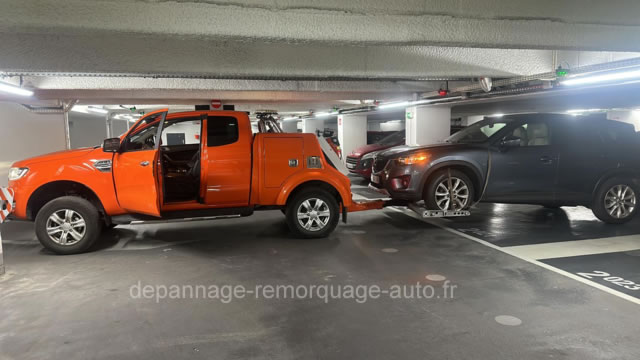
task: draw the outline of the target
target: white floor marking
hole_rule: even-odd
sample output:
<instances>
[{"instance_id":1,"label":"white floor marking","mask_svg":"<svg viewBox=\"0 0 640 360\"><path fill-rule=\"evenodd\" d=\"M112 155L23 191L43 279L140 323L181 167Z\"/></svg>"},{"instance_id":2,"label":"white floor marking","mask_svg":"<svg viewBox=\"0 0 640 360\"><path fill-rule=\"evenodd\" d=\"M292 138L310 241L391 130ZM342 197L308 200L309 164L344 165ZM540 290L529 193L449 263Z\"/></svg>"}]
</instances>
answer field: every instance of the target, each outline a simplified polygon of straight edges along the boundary
<instances>
[{"instance_id":1,"label":"white floor marking","mask_svg":"<svg viewBox=\"0 0 640 360\"><path fill-rule=\"evenodd\" d=\"M494 318L496 322L497 322L502 325L509 326L518 326L522 324L522 320L516 317L508 315L499 315Z\"/></svg>"},{"instance_id":2,"label":"white floor marking","mask_svg":"<svg viewBox=\"0 0 640 360\"><path fill-rule=\"evenodd\" d=\"M483 240L461 232L441 224L437 221L430 219L425 219L418 217L412 210L403 210L393 207L387 207L393 210L407 215L423 221L444 230L473 241L494 249L525 261L539 266L567 277L624 299L634 303L640 305L640 299L634 297L581 277L575 274L554 267L536 260L522 257L514 253L510 252L507 248L503 248Z\"/></svg>"},{"instance_id":3,"label":"white floor marking","mask_svg":"<svg viewBox=\"0 0 640 360\"><path fill-rule=\"evenodd\" d=\"M382 252L389 253L395 253L399 251L398 249L392 248L385 248L381 249Z\"/></svg>"},{"instance_id":4,"label":"white floor marking","mask_svg":"<svg viewBox=\"0 0 640 360\"><path fill-rule=\"evenodd\" d=\"M533 259L545 259L608 253L629 251L640 249L640 236L636 235L625 236L606 238L571 241L567 241L555 243L538 244L504 247L518 256Z\"/></svg>"},{"instance_id":5,"label":"white floor marking","mask_svg":"<svg viewBox=\"0 0 640 360\"><path fill-rule=\"evenodd\" d=\"M426 279L432 281L442 281L446 280L446 277L442 275L436 274L430 274L425 276Z\"/></svg>"}]
</instances>

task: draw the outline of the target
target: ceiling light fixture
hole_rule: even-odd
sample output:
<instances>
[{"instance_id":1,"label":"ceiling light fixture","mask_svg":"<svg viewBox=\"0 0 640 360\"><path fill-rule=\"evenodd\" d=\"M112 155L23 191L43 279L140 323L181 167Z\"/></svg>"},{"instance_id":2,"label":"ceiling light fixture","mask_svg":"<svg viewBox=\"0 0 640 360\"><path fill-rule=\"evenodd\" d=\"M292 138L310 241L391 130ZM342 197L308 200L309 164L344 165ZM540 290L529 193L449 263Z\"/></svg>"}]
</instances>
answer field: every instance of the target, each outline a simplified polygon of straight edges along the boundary
<instances>
[{"instance_id":1,"label":"ceiling light fixture","mask_svg":"<svg viewBox=\"0 0 640 360\"><path fill-rule=\"evenodd\" d=\"M314 116L316 118L321 118L328 117L333 115L337 115L337 113L329 112L318 112L320 113L315 113Z\"/></svg>"},{"instance_id":2,"label":"ceiling light fixture","mask_svg":"<svg viewBox=\"0 0 640 360\"><path fill-rule=\"evenodd\" d=\"M573 78L566 80L562 81L561 84L569 86L576 85L582 85L599 83L615 81L622 80L627 80L640 79L640 70L632 70L634 71L629 71L588 76Z\"/></svg>"},{"instance_id":3,"label":"ceiling light fixture","mask_svg":"<svg viewBox=\"0 0 640 360\"><path fill-rule=\"evenodd\" d=\"M89 107L86 109L91 112L105 114L107 114L109 111L103 108Z\"/></svg>"},{"instance_id":4,"label":"ceiling light fixture","mask_svg":"<svg viewBox=\"0 0 640 360\"><path fill-rule=\"evenodd\" d=\"M4 82L0 82L0 91L1 91L21 96L31 96L33 95L33 91L25 89L15 85L8 83Z\"/></svg>"},{"instance_id":5,"label":"ceiling light fixture","mask_svg":"<svg viewBox=\"0 0 640 360\"><path fill-rule=\"evenodd\" d=\"M456 100L461 99L461 96L456 96L452 97L443 98L435 99L428 99L413 101L406 101L394 103L381 104L377 108L381 110L392 108L403 107L408 107L427 104L437 102L441 103L444 100Z\"/></svg>"}]
</instances>

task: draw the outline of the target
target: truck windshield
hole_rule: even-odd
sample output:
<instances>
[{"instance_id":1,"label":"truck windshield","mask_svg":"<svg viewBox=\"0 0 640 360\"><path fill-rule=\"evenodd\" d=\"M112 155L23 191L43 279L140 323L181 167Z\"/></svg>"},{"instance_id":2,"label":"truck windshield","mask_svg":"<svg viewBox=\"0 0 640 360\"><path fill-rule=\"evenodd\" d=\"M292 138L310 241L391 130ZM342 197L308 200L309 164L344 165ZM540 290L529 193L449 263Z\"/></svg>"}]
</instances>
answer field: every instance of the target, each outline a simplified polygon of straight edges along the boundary
<instances>
[{"instance_id":1,"label":"truck windshield","mask_svg":"<svg viewBox=\"0 0 640 360\"><path fill-rule=\"evenodd\" d=\"M381 139L378 143L378 144L383 145L393 145L395 144L404 142L406 132L404 131L406 130L401 130L387 136Z\"/></svg>"},{"instance_id":2,"label":"truck windshield","mask_svg":"<svg viewBox=\"0 0 640 360\"><path fill-rule=\"evenodd\" d=\"M474 124L456 133L445 140L445 142L454 143L482 143L488 140L496 133L509 123L510 119L485 119Z\"/></svg>"}]
</instances>

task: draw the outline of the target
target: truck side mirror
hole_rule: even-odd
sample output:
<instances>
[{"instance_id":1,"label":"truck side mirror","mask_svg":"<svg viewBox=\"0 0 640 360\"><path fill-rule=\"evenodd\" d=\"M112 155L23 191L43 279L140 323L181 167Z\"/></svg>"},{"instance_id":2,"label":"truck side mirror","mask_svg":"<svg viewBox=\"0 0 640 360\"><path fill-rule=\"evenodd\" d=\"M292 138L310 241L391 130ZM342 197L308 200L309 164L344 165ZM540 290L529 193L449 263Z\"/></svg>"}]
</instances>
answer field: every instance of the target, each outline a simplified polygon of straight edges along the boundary
<instances>
[{"instance_id":1,"label":"truck side mirror","mask_svg":"<svg viewBox=\"0 0 640 360\"><path fill-rule=\"evenodd\" d=\"M103 143L103 151L106 152L117 153L120 147L120 138L108 138L110 139L105 139Z\"/></svg>"}]
</instances>

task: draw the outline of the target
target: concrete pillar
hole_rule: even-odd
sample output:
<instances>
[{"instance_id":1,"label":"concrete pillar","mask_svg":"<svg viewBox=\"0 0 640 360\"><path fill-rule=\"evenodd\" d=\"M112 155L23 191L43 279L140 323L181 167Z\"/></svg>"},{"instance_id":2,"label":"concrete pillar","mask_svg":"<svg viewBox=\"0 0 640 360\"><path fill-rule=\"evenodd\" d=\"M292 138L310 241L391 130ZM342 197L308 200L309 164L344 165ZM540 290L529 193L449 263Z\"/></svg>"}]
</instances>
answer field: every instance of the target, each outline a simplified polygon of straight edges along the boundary
<instances>
[{"instance_id":1,"label":"concrete pillar","mask_svg":"<svg viewBox=\"0 0 640 360\"><path fill-rule=\"evenodd\" d=\"M320 118L309 118L311 119L306 119L302 120L303 125L302 130L303 133L315 133L317 129L318 130L324 131L324 119Z\"/></svg>"},{"instance_id":2,"label":"concrete pillar","mask_svg":"<svg viewBox=\"0 0 640 360\"><path fill-rule=\"evenodd\" d=\"M283 132L288 133L296 133L297 131L298 121L296 120L289 120L287 121L282 121L281 123Z\"/></svg>"},{"instance_id":3,"label":"concrete pillar","mask_svg":"<svg viewBox=\"0 0 640 360\"><path fill-rule=\"evenodd\" d=\"M354 149L367 144L367 115L357 115L340 115L338 118L338 138L342 151L343 157L343 161L346 162L346 158Z\"/></svg>"},{"instance_id":4,"label":"concrete pillar","mask_svg":"<svg viewBox=\"0 0 640 360\"><path fill-rule=\"evenodd\" d=\"M425 145L440 142L449 136L451 127L451 110L449 107L437 106L419 106L415 107L410 107L406 109L406 145Z\"/></svg>"}]
</instances>

